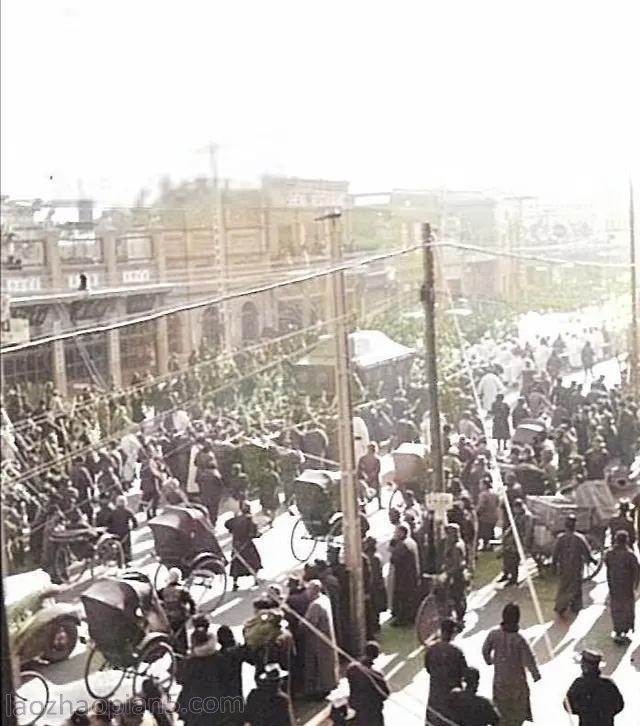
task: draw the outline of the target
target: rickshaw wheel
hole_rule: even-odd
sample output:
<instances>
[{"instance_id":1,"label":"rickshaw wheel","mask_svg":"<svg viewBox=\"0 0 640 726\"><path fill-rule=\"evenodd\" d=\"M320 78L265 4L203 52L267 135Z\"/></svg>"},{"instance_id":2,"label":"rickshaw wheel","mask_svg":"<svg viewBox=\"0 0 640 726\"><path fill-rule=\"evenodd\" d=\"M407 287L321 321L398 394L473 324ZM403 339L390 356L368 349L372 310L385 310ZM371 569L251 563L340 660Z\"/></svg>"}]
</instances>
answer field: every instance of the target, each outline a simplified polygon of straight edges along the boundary
<instances>
[{"instance_id":1,"label":"rickshaw wheel","mask_svg":"<svg viewBox=\"0 0 640 726\"><path fill-rule=\"evenodd\" d=\"M120 668L115 668L97 647L93 647L90 652L86 662L84 678L86 687L89 694L95 699L110 698L117 690L125 678L125 671ZM109 680L106 676L108 671L111 676Z\"/></svg>"},{"instance_id":2,"label":"rickshaw wheel","mask_svg":"<svg viewBox=\"0 0 640 726\"><path fill-rule=\"evenodd\" d=\"M591 580L599 573L603 566L604 562L604 547L596 538L588 534L585 536L590 546L591 554L595 561L595 564L591 563L586 564L583 569L583 581Z\"/></svg>"},{"instance_id":3,"label":"rickshaw wheel","mask_svg":"<svg viewBox=\"0 0 640 726\"><path fill-rule=\"evenodd\" d=\"M49 687L45 679L37 671L20 671L20 683L16 685L14 696L14 709L16 713L16 723L20 726L31 726L46 712L50 694Z\"/></svg>"},{"instance_id":4,"label":"rickshaw wheel","mask_svg":"<svg viewBox=\"0 0 640 726\"><path fill-rule=\"evenodd\" d=\"M55 556L54 565L57 574L60 579L68 583L75 583L80 580L86 568L87 564L86 559L77 557L69 545L63 544L58 546Z\"/></svg>"},{"instance_id":5,"label":"rickshaw wheel","mask_svg":"<svg viewBox=\"0 0 640 726\"><path fill-rule=\"evenodd\" d=\"M116 570L120 570L124 568L125 561L124 552L121 542L115 537L104 540L99 546L97 553L100 563L106 570L112 568Z\"/></svg>"},{"instance_id":6,"label":"rickshaw wheel","mask_svg":"<svg viewBox=\"0 0 640 726\"><path fill-rule=\"evenodd\" d=\"M405 504L402 490L395 485L389 499L388 506L388 510L397 509L401 511L404 508Z\"/></svg>"},{"instance_id":7,"label":"rickshaw wheel","mask_svg":"<svg viewBox=\"0 0 640 726\"><path fill-rule=\"evenodd\" d=\"M143 681L148 678L153 678L164 689L169 689L174 681L176 670L176 659L174 651L168 642L164 640L154 640L146 646L140 654L133 677L133 695L141 693Z\"/></svg>"},{"instance_id":8,"label":"rickshaw wheel","mask_svg":"<svg viewBox=\"0 0 640 726\"><path fill-rule=\"evenodd\" d=\"M220 607L224 601L226 595L227 585L227 574L224 569L217 573L211 570L200 568L191 572L185 582L185 585L188 589L198 609L204 611L200 607L201 603L207 600L208 596L213 597L212 605L206 608L207 611L213 611ZM215 583L219 583L212 594ZM197 588L195 593L193 587Z\"/></svg>"},{"instance_id":9,"label":"rickshaw wheel","mask_svg":"<svg viewBox=\"0 0 640 726\"><path fill-rule=\"evenodd\" d=\"M307 562L315 550L317 545L317 540L309 534L306 526L302 518L296 521L292 530L290 544L291 542L291 551L295 559L302 563Z\"/></svg>"},{"instance_id":10,"label":"rickshaw wheel","mask_svg":"<svg viewBox=\"0 0 640 726\"><path fill-rule=\"evenodd\" d=\"M335 545L335 542L338 538L343 536L342 523L343 525L343 517L341 516L334 521L327 535L326 540L328 547Z\"/></svg>"},{"instance_id":11,"label":"rickshaw wheel","mask_svg":"<svg viewBox=\"0 0 640 726\"><path fill-rule=\"evenodd\" d=\"M169 575L168 574L169 569L164 563L160 562L157 567L153 579L153 586L156 591L162 589L168 580Z\"/></svg>"}]
</instances>

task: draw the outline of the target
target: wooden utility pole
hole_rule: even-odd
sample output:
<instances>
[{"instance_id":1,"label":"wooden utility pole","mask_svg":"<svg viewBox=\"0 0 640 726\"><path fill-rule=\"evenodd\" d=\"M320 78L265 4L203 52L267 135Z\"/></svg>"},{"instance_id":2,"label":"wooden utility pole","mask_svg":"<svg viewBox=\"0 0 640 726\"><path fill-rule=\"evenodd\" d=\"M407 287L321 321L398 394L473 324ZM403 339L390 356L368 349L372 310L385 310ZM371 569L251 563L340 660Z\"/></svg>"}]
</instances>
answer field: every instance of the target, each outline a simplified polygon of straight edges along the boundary
<instances>
[{"instance_id":1,"label":"wooden utility pole","mask_svg":"<svg viewBox=\"0 0 640 726\"><path fill-rule=\"evenodd\" d=\"M334 321L335 373L338 416L339 455L341 464L341 504L343 519L342 529L344 548L345 565L348 571L350 612L349 633L350 649L352 656L358 656L363 652L365 635L365 618L360 517L353 438L353 419L350 390L350 376L351 364L348 334L344 270L331 273L331 310ZM330 220L330 259L335 266L342 262L342 237L341 212L337 211L323 216L321 220Z\"/></svg>"},{"instance_id":2,"label":"wooden utility pole","mask_svg":"<svg viewBox=\"0 0 640 726\"><path fill-rule=\"evenodd\" d=\"M636 253L635 230L634 198L632 181L630 179L629 188L629 221L630 243L630 272L631 314L631 334L630 357L630 379L632 393L637 398L640 394L640 373L639 369L640 363L640 350L638 326L638 307L637 284L637 258Z\"/></svg>"},{"instance_id":3,"label":"wooden utility pole","mask_svg":"<svg viewBox=\"0 0 640 726\"><path fill-rule=\"evenodd\" d=\"M433 470L435 492L445 492L443 471L440 412L439 407L436 338L435 293L435 271L433 245L433 240L430 223L423 223L422 230L424 278L421 292L421 300L424 306L425 322L425 359L429 393L430 430L431 448L430 452Z\"/></svg>"}]
</instances>

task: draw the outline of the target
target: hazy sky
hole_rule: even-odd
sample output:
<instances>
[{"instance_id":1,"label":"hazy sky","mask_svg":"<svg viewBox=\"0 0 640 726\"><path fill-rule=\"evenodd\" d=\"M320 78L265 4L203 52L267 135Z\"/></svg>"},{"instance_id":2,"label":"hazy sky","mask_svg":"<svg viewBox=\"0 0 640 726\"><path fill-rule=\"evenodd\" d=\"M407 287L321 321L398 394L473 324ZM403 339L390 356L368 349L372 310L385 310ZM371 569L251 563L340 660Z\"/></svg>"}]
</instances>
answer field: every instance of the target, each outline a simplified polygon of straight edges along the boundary
<instances>
[{"instance_id":1,"label":"hazy sky","mask_svg":"<svg viewBox=\"0 0 640 726\"><path fill-rule=\"evenodd\" d=\"M566 195L624 185L630 166L638 164L640 63L636 1L542 0L418 0L414 2L362 0L192 0L2 0L2 189L13 197L77 195L79 179L86 193L112 203L128 203L143 184L155 189L158 176L168 172L175 180L207 172L207 155L200 150L213 138L220 146L220 175L250 181L265 172L352 180L355 191L443 185L460 188L495 188Z\"/></svg>"}]
</instances>

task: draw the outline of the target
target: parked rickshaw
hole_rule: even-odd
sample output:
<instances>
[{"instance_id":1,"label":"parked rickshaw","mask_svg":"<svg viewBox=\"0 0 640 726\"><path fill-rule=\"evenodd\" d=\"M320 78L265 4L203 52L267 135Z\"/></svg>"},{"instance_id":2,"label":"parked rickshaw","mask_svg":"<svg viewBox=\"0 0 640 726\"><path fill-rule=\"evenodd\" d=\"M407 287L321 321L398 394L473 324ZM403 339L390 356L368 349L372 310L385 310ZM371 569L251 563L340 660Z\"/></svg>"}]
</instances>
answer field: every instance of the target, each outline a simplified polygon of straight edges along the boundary
<instances>
[{"instance_id":1,"label":"parked rickshaw","mask_svg":"<svg viewBox=\"0 0 640 726\"><path fill-rule=\"evenodd\" d=\"M46 713L50 695L48 682L37 671L28 669L31 663L37 668L40 661L55 663L67 659L77 644L80 619L73 605L56 603L54 598L58 590L55 586L47 586L6 606L10 640L8 650L11 654L14 682L14 709L18 726L30 726Z\"/></svg>"},{"instance_id":2,"label":"parked rickshaw","mask_svg":"<svg viewBox=\"0 0 640 726\"><path fill-rule=\"evenodd\" d=\"M213 601L209 609L215 609L221 605L226 594L227 580L226 568L227 560L218 542L207 511L203 506L191 505L166 507L162 513L148 522L153 535L155 550L159 563L154 576L154 586L158 591L167 581L169 568L176 567L181 570L186 585L197 606L206 600Z\"/></svg>"},{"instance_id":3,"label":"parked rickshaw","mask_svg":"<svg viewBox=\"0 0 640 726\"><path fill-rule=\"evenodd\" d=\"M392 453L394 464L393 486L388 505L389 509L396 509L401 510L405 507L404 492L408 490L413 491L421 501L428 490L430 481L429 454L427 447L423 444L403 443Z\"/></svg>"},{"instance_id":4,"label":"parked rickshaw","mask_svg":"<svg viewBox=\"0 0 640 726\"><path fill-rule=\"evenodd\" d=\"M320 541L332 544L342 535L342 515L340 511L340 487L341 477L340 472L324 470L306 469L299 475L294 484L294 498L299 517L293 526L290 543L293 556L300 562L306 562L312 555ZM292 507L290 513L295 514Z\"/></svg>"},{"instance_id":5,"label":"parked rickshaw","mask_svg":"<svg viewBox=\"0 0 640 726\"><path fill-rule=\"evenodd\" d=\"M175 676L176 662L174 653L170 644L171 628L153 585L146 575L133 571L124 573L119 579L105 578L97 580L81 597L86 616L91 643L86 663L84 677L87 690L93 698L109 698L115 693L127 676L133 679L133 693L139 693L143 680L153 677L163 688L169 688Z\"/></svg>"},{"instance_id":6,"label":"parked rickshaw","mask_svg":"<svg viewBox=\"0 0 640 726\"><path fill-rule=\"evenodd\" d=\"M512 445L523 447L527 445L534 447L534 448L543 442L547 437L548 432L546 424L541 419L524 419L518 426L517 426L511 439Z\"/></svg>"},{"instance_id":7,"label":"parked rickshaw","mask_svg":"<svg viewBox=\"0 0 640 726\"><path fill-rule=\"evenodd\" d=\"M566 496L554 495L552 496L526 496L526 503L534 518L532 538L529 546L530 553L542 573L550 565L556 541L560 533L564 531L566 518L573 514L576 518L576 530L585 536L589 544L592 560L584 565L583 574L583 581L591 579L602 569L604 558L604 545L602 537L598 531L594 508L578 505Z\"/></svg>"},{"instance_id":8,"label":"parked rickshaw","mask_svg":"<svg viewBox=\"0 0 640 726\"><path fill-rule=\"evenodd\" d=\"M90 528L79 528L54 530L50 536L55 545L54 567L57 578L62 582L74 584L79 581L86 569L90 570L92 578L98 567L104 568L103 575L114 575L120 570L124 568L125 562L124 552L121 543L117 537L107 532L105 528Z\"/></svg>"},{"instance_id":9,"label":"parked rickshaw","mask_svg":"<svg viewBox=\"0 0 640 726\"><path fill-rule=\"evenodd\" d=\"M56 602L55 597L59 589L55 585L29 595L8 607L8 616L9 632L12 654L18 658L21 666L37 660L43 660L49 663L61 662L69 657L75 648L78 638L78 629L80 618L74 606L69 604Z\"/></svg>"}]
</instances>

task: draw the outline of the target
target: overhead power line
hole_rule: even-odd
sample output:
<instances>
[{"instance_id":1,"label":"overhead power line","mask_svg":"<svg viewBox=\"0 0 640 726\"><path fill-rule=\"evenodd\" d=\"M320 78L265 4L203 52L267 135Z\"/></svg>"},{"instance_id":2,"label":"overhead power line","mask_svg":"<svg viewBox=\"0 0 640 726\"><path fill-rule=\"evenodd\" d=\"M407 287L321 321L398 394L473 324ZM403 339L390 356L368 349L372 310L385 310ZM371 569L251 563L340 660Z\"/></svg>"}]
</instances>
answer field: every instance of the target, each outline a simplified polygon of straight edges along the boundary
<instances>
[{"instance_id":1,"label":"overhead power line","mask_svg":"<svg viewBox=\"0 0 640 726\"><path fill-rule=\"evenodd\" d=\"M78 336L106 332L156 320L166 316L203 308L233 300L272 291L284 287L311 281L341 271L346 271L370 264L402 256L423 249L423 244L419 243L408 247L364 257L278 281L187 303L147 313L134 318L55 334L12 346L2 352L16 352ZM609 263L584 260L564 259L515 253L473 245L443 241L435 243L434 247L455 249L483 254L492 257L504 257L534 261L550 265L567 264L578 266L624 270L629 268L625 263Z\"/></svg>"}]
</instances>

